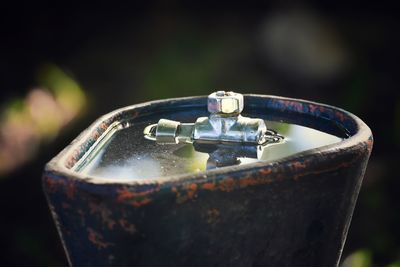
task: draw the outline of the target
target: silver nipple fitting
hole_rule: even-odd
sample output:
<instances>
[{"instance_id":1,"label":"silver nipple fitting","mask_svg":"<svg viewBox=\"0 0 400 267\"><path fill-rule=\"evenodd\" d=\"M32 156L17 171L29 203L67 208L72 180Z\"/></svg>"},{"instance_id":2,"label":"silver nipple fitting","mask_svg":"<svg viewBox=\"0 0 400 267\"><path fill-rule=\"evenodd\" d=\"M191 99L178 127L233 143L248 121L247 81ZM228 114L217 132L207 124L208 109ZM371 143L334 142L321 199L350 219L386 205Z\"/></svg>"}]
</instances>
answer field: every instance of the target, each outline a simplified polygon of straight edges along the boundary
<instances>
[{"instance_id":1,"label":"silver nipple fitting","mask_svg":"<svg viewBox=\"0 0 400 267\"><path fill-rule=\"evenodd\" d=\"M154 140L160 143L191 143L195 142L202 143L235 143L260 144L264 144L267 130L264 120L255 118L244 117L240 115L244 107L244 99L242 94L232 92L218 91L209 95L207 101L207 106L210 113L210 117L201 117L197 119L195 123L183 123L170 120L162 119L156 124L150 125L145 128L144 132L146 139Z\"/></svg>"}]
</instances>

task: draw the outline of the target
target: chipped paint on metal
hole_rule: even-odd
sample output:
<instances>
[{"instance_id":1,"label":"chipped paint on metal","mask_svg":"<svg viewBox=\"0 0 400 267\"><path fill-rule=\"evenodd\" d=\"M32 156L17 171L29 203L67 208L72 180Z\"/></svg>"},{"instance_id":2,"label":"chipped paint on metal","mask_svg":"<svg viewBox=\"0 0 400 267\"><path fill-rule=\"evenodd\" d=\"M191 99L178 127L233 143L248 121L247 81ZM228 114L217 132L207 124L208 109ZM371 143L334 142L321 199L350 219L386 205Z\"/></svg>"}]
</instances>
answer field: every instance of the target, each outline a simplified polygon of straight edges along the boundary
<instances>
[{"instance_id":1,"label":"chipped paint on metal","mask_svg":"<svg viewBox=\"0 0 400 267\"><path fill-rule=\"evenodd\" d=\"M99 215L104 226L105 225L109 230L113 230L113 229L116 224L115 220L112 219L112 214L111 210L107 208L107 206L102 203L94 203L93 201L89 201L88 205L89 207L90 214L95 215Z\"/></svg>"},{"instance_id":2,"label":"chipped paint on metal","mask_svg":"<svg viewBox=\"0 0 400 267\"><path fill-rule=\"evenodd\" d=\"M92 229L93 228L89 228L87 229L88 233L88 240L98 249L105 249L112 245L111 243L104 241L104 239L102 235L98 232Z\"/></svg>"},{"instance_id":3,"label":"chipped paint on metal","mask_svg":"<svg viewBox=\"0 0 400 267\"><path fill-rule=\"evenodd\" d=\"M203 182L202 187L204 190L209 190L213 191L217 189L216 184L215 182L206 182L208 183L204 183Z\"/></svg>"},{"instance_id":4,"label":"chipped paint on metal","mask_svg":"<svg viewBox=\"0 0 400 267\"><path fill-rule=\"evenodd\" d=\"M122 228L124 230L130 234L134 234L138 231L137 230L134 224L129 223L128 219L122 218L118 220L119 224Z\"/></svg>"}]
</instances>

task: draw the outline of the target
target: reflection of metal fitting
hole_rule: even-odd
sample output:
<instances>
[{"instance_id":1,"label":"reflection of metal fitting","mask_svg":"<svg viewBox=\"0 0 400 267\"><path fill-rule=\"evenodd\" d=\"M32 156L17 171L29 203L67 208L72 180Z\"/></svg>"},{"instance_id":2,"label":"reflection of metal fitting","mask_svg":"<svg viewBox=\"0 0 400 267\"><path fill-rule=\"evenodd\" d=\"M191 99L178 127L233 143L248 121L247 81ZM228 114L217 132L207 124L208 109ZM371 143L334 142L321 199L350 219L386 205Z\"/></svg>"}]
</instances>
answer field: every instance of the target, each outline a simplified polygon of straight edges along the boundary
<instances>
[{"instance_id":1,"label":"reflection of metal fitting","mask_svg":"<svg viewBox=\"0 0 400 267\"><path fill-rule=\"evenodd\" d=\"M201 117L197 119L195 123L182 123L174 121L162 119L156 124L146 127L144 132L147 139L155 140L159 143L190 143L194 142L203 143L242 143L261 144L265 142L267 128L263 120L245 117L241 116L240 114L244 107L243 95L232 92L218 91L209 95L208 100L208 109L211 114L209 117Z\"/></svg>"},{"instance_id":2,"label":"reflection of metal fitting","mask_svg":"<svg viewBox=\"0 0 400 267\"><path fill-rule=\"evenodd\" d=\"M213 93L208 96L208 111L212 114L218 114L231 115L240 114L243 109L243 95L238 93L221 91L218 91Z\"/></svg>"}]
</instances>

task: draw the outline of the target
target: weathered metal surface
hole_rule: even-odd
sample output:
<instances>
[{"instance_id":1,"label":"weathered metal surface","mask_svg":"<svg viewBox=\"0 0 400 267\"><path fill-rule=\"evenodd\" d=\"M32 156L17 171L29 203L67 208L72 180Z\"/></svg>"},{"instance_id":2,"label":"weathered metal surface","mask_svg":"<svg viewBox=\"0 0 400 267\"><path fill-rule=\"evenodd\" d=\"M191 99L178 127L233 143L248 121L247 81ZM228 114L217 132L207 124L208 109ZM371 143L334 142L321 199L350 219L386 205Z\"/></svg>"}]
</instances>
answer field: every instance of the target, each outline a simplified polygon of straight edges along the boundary
<instances>
[{"instance_id":1,"label":"weathered metal surface","mask_svg":"<svg viewBox=\"0 0 400 267\"><path fill-rule=\"evenodd\" d=\"M184 98L152 102L121 109L102 117L48 164L43 176L43 187L71 266L308 266L337 266L373 142L370 130L362 121L353 115L337 108L310 102L277 97L245 95L247 115L265 113L274 118L309 126L331 133L342 134L345 130L349 138L339 143L311 150L272 162L262 162L211 170L205 172L129 182L114 180L101 180L72 171L74 165L94 143L114 122L127 120L132 121L139 120L147 114L161 114L172 111L170 118L191 119L206 114L206 97Z\"/></svg>"}]
</instances>

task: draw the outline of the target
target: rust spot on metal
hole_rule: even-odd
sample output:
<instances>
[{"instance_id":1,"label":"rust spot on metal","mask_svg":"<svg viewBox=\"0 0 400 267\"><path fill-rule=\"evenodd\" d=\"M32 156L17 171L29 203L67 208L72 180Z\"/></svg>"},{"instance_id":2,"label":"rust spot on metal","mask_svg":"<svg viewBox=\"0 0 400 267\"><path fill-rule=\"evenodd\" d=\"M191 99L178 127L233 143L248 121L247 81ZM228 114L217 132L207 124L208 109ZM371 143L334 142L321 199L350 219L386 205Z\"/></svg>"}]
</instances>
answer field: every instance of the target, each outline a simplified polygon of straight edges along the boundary
<instances>
[{"instance_id":1,"label":"rust spot on metal","mask_svg":"<svg viewBox=\"0 0 400 267\"><path fill-rule=\"evenodd\" d=\"M229 192L233 190L235 185L235 180L232 178L226 178L226 179L220 182L218 187L219 187L220 190L225 192Z\"/></svg>"},{"instance_id":2,"label":"rust spot on metal","mask_svg":"<svg viewBox=\"0 0 400 267\"><path fill-rule=\"evenodd\" d=\"M307 167L307 165L305 163L301 162L293 162L291 165L292 168L297 169L302 169Z\"/></svg>"},{"instance_id":3,"label":"rust spot on metal","mask_svg":"<svg viewBox=\"0 0 400 267\"><path fill-rule=\"evenodd\" d=\"M71 181L67 181L69 182L66 182L66 189L65 187L67 197L70 199L74 199L76 191L75 184L75 183Z\"/></svg>"},{"instance_id":4,"label":"rust spot on metal","mask_svg":"<svg viewBox=\"0 0 400 267\"><path fill-rule=\"evenodd\" d=\"M181 195L177 188L176 187L172 187L171 190L171 192L175 193L177 198L179 198Z\"/></svg>"},{"instance_id":5,"label":"rust spot on metal","mask_svg":"<svg viewBox=\"0 0 400 267\"><path fill-rule=\"evenodd\" d=\"M96 140L100 137L100 133L98 131L94 131L92 135L92 137L95 141Z\"/></svg>"},{"instance_id":6,"label":"rust spot on metal","mask_svg":"<svg viewBox=\"0 0 400 267\"><path fill-rule=\"evenodd\" d=\"M121 201L120 202L124 200L133 198L135 195L136 194L126 189L120 189L122 190L118 190L118 192L117 201Z\"/></svg>"},{"instance_id":7,"label":"rust spot on metal","mask_svg":"<svg viewBox=\"0 0 400 267\"><path fill-rule=\"evenodd\" d=\"M239 180L239 187L241 188L245 188L249 186L251 186L263 184L267 184L272 182L273 180L269 177L254 177L248 176L250 177L246 177Z\"/></svg>"},{"instance_id":8,"label":"rust spot on metal","mask_svg":"<svg viewBox=\"0 0 400 267\"><path fill-rule=\"evenodd\" d=\"M156 186L158 187L153 188L143 191L138 192L132 191L128 188L125 187L121 189L117 190L117 201L120 202L124 202L137 208L148 204L152 201L150 197L148 196L152 194L152 193L160 191L160 186Z\"/></svg>"},{"instance_id":9,"label":"rust spot on metal","mask_svg":"<svg viewBox=\"0 0 400 267\"><path fill-rule=\"evenodd\" d=\"M197 184L193 183L189 185L188 188L189 190L196 191L198 186Z\"/></svg>"},{"instance_id":10,"label":"rust spot on metal","mask_svg":"<svg viewBox=\"0 0 400 267\"><path fill-rule=\"evenodd\" d=\"M75 165L78 159L80 152L78 149L75 149L71 154L71 155L67 161L67 167L71 168L71 167Z\"/></svg>"},{"instance_id":11,"label":"rust spot on metal","mask_svg":"<svg viewBox=\"0 0 400 267\"><path fill-rule=\"evenodd\" d=\"M149 204L152 200L149 198L145 198L141 200L137 200L130 203L133 206L137 208L138 207L139 207Z\"/></svg>"},{"instance_id":12,"label":"rust spot on metal","mask_svg":"<svg viewBox=\"0 0 400 267\"><path fill-rule=\"evenodd\" d=\"M137 232L137 230L134 224L130 224L127 220L123 218L118 221L120 226L121 226L122 229L131 234L133 234Z\"/></svg>"},{"instance_id":13,"label":"rust spot on metal","mask_svg":"<svg viewBox=\"0 0 400 267\"><path fill-rule=\"evenodd\" d=\"M247 178L243 178L239 180L239 186L242 188L244 188L248 186L255 185L259 184L259 181L256 179L252 177L245 177Z\"/></svg>"},{"instance_id":14,"label":"rust spot on metal","mask_svg":"<svg viewBox=\"0 0 400 267\"><path fill-rule=\"evenodd\" d=\"M191 199L194 197L195 193L195 191L190 191L190 189L187 193L188 198Z\"/></svg>"},{"instance_id":15,"label":"rust spot on metal","mask_svg":"<svg viewBox=\"0 0 400 267\"><path fill-rule=\"evenodd\" d=\"M259 173L263 175L267 175L271 173L272 173L272 169L270 168L264 168L266 169L261 169L260 168Z\"/></svg>"},{"instance_id":16,"label":"rust spot on metal","mask_svg":"<svg viewBox=\"0 0 400 267\"><path fill-rule=\"evenodd\" d=\"M121 189L117 191L117 201L122 202L126 200L130 200L130 199L146 197L152 193L160 190L160 189L159 185L158 187L151 189L145 191L139 192L130 191L129 189L125 188Z\"/></svg>"},{"instance_id":17,"label":"rust spot on metal","mask_svg":"<svg viewBox=\"0 0 400 267\"><path fill-rule=\"evenodd\" d=\"M307 168L307 164L306 163L297 161L298 162L294 162L290 165L291 167L294 171L298 171L299 169L303 169ZM293 178L296 182L297 181L299 177L298 175L294 175Z\"/></svg>"},{"instance_id":18,"label":"rust spot on metal","mask_svg":"<svg viewBox=\"0 0 400 267\"><path fill-rule=\"evenodd\" d=\"M216 188L216 186L216 184L214 183L209 182L211 183L204 183L202 186L202 188L206 190L210 190L212 191L218 188Z\"/></svg>"},{"instance_id":19,"label":"rust spot on metal","mask_svg":"<svg viewBox=\"0 0 400 267\"><path fill-rule=\"evenodd\" d=\"M171 190L172 192L176 194L176 202L179 204L183 203L188 200L188 195L182 195L176 187L172 187Z\"/></svg>"},{"instance_id":20,"label":"rust spot on metal","mask_svg":"<svg viewBox=\"0 0 400 267\"><path fill-rule=\"evenodd\" d=\"M232 178L228 178L222 181L217 184L213 183L206 183L202 185L202 188L206 190L210 190L212 191L218 189L225 192L229 192L235 189L236 188L245 188L245 187L257 185L262 184L267 184L272 182L272 178L266 176L256 177L248 176L248 177L237 179ZM269 173L272 172L270 169L266 169L266 170L259 171L264 175Z\"/></svg>"},{"instance_id":21,"label":"rust spot on metal","mask_svg":"<svg viewBox=\"0 0 400 267\"><path fill-rule=\"evenodd\" d=\"M59 179L55 179L51 177L45 176L44 180L48 191L52 193L56 192L59 187L60 184L64 184L64 180Z\"/></svg>"},{"instance_id":22,"label":"rust spot on metal","mask_svg":"<svg viewBox=\"0 0 400 267\"><path fill-rule=\"evenodd\" d=\"M106 242L103 240L103 236L99 233L95 231L91 228L88 228L88 238L91 243L99 249L103 249L108 247L112 245L111 243Z\"/></svg>"},{"instance_id":23,"label":"rust spot on metal","mask_svg":"<svg viewBox=\"0 0 400 267\"><path fill-rule=\"evenodd\" d=\"M188 186L187 197L190 199L192 199L195 195L198 187L197 184L193 183Z\"/></svg>"},{"instance_id":24,"label":"rust spot on metal","mask_svg":"<svg viewBox=\"0 0 400 267\"><path fill-rule=\"evenodd\" d=\"M101 128L103 130L107 130L108 126L108 124L104 122L98 127Z\"/></svg>"},{"instance_id":25,"label":"rust spot on metal","mask_svg":"<svg viewBox=\"0 0 400 267\"><path fill-rule=\"evenodd\" d=\"M99 214L103 224L106 225L109 230L112 230L114 227L116 223L111 217L112 216L112 212L103 204L102 203L98 204L91 201L90 203L89 201L89 209L91 214L95 214L97 213Z\"/></svg>"},{"instance_id":26,"label":"rust spot on metal","mask_svg":"<svg viewBox=\"0 0 400 267\"><path fill-rule=\"evenodd\" d=\"M185 185L182 191L180 192L176 187L172 187L170 191L176 194L176 202L179 204L186 202L188 199L192 199L197 196L198 185L195 183L190 183L192 184Z\"/></svg>"},{"instance_id":27,"label":"rust spot on metal","mask_svg":"<svg viewBox=\"0 0 400 267\"><path fill-rule=\"evenodd\" d=\"M59 178L47 177L47 176L43 179L45 179L45 184L49 192L54 193L59 190L60 190L64 191L66 195L69 199L73 199L76 191L75 184L73 181L67 180L65 178L61 179Z\"/></svg>"},{"instance_id":28,"label":"rust spot on metal","mask_svg":"<svg viewBox=\"0 0 400 267\"><path fill-rule=\"evenodd\" d=\"M343 168L346 168L350 166L355 162L359 160L358 158L354 158L352 161L342 162L341 164L333 166L329 168L321 169L322 170L304 172L294 175L292 179L297 180L301 177L311 175L317 175L321 173L332 171Z\"/></svg>"}]
</instances>

